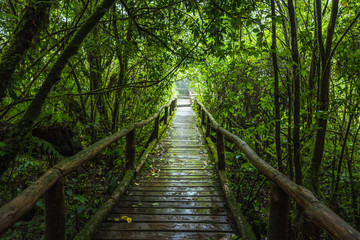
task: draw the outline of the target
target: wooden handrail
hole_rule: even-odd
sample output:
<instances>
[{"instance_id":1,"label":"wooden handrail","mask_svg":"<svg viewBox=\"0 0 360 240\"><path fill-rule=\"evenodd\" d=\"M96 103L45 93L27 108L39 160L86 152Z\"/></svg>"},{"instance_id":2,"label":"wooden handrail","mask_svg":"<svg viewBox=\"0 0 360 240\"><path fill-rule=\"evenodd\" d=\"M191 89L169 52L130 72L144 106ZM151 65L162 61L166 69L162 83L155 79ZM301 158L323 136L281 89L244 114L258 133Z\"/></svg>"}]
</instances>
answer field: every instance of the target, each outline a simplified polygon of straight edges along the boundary
<instances>
[{"instance_id":1,"label":"wooden handrail","mask_svg":"<svg viewBox=\"0 0 360 240\"><path fill-rule=\"evenodd\" d=\"M146 120L131 124L125 127L116 133L102 139L76 154L65 159L43 174L42 176L0 209L0 236L10 227L26 213L31 210L38 200L55 185L62 182L64 177L94 157L104 149L116 141L125 136L130 140L132 145L127 145L128 151L133 151L135 146L133 146L135 143L134 136L130 136L127 134L134 134L134 129L142 127L152 122L158 118L163 110L170 107L170 114L174 111L177 99L173 98L168 104L163 106L152 116ZM134 152L130 153L126 153L127 161L131 158L134 162ZM135 167L133 162L131 163L127 163L127 166ZM158 125L154 127L158 129ZM52 201L56 201L56 199L52 199ZM47 237L48 239L52 237Z\"/></svg>"},{"instance_id":2,"label":"wooden handrail","mask_svg":"<svg viewBox=\"0 0 360 240\"><path fill-rule=\"evenodd\" d=\"M263 174L270 180L274 182L286 193L291 197L303 208L303 212L306 220L323 229L329 233L333 237L337 239L347 240L360 239L360 233L345 221L314 196L312 192L304 187L296 184L285 175L270 165L258 156L255 151L252 150L247 143L234 134L220 126L202 104L196 99L195 100L201 110L205 112L210 122L215 128L217 131L217 138L219 133L227 138L227 140L235 144L245 155L250 162ZM226 163L218 163L220 166Z\"/></svg>"}]
</instances>

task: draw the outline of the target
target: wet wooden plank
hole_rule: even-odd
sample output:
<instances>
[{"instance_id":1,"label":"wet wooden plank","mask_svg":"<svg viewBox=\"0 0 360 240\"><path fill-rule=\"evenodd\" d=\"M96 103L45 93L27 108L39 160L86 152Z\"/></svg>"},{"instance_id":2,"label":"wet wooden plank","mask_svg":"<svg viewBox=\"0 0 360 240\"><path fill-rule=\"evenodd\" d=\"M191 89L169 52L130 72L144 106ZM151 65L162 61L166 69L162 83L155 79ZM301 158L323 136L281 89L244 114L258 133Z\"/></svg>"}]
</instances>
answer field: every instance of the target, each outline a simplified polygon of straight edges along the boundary
<instances>
[{"instance_id":1,"label":"wet wooden plank","mask_svg":"<svg viewBox=\"0 0 360 240\"><path fill-rule=\"evenodd\" d=\"M125 208L129 208L133 207L138 208L167 208L188 209L190 208L195 209L203 209L214 208L212 209L219 208L225 208L226 206L226 202L206 202L196 201L196 200L191 202L187 201L169 202L146 202L138 201L140 202L126 201L122 201L118 202L117 207Z\"/></svg>"},{"instance_id":2,"label":"wet wooden plank","mask_svg":"<svg viewBox=\"0 0 360 240\"><path fill-rule=\"evenodd\" d=\"M195 180L198 179L209 179L207 178L212 177L217 180L218 176L214 174L215 175L196 175L192 174L184 175L178 175L174 174L172 175L166 175L154 176L148 175L149 177L146 176L145 179L154 179L152 180L159 179L159 180L166 179L172 180L177 179L184 179L182 180L189 179Z\"/></svg>"},{"instance_id":3,"label":"wet wooden plank","mask_svg":"<svg viewBox=\"0 0 360 240\"><path fill-rule=\"evenodd\" d=\"M163 187L159 187L141 186L132 186L134 187L130 188L130 191L148 191L146 192L152 191L156 191L171 192L188 192L186 191L193 192L208 192L222 192L222 190L220 186L218 187L210 187L186 186L182 186L176 187L178 186Z\"/></svg>"},{"instance_id":4,"label":"wet wooden plank","mask_svg":"<svg viewBox=\"0 0 360 240\"><path fill-rule=\"evenodd\" d=\"M208 215L151 215L133 214L129 214L125 216L132 218L132 223L143 222L161 222L194 223L223 223L234 224L234 222L232 218L228 216ZM124 215L120 214L115 214L113 213L108 215L107 222L114 222L116 218L120 220Z\"/></svg>"},{"instance_id":5,"label":"wet wooden plank","mask_svg":"<svg viewBox=\"0 0 360 240\"><path fill-rule=\"evenodd\" d=\"M190 232L173 232L169 231L165 232L144 231L144 232L139 231L135 232L130 232L108 231L100 231L95 237L94 239L134 239L161 240L165 239L169 240L170 239L174 240L197 239L205 240L212 239L216 240L220 239L225 240L231 240L231 237L235 235L232 233L218 233L214 232L210 233L210 232L206 233Z\"/></svg>"},{"instance_id":6,"label":"wet wooden plank","mask_svg":"<svg viewBox=\"0 0 360 240\"><path fill-rule=\"evenodd\" d=\"M201 183L205 182L210 183L217 183L219 182L212 178L194 178L176 179L168 178L164 178L158 179L160 178L155 179L144 178L140 179L135 183L182 183L180 182L187 183Z\"/></svg>"},{"instance_id":7,"label":"wet wooden plank","mask_svg":"<svg viewBox=\"0 0 360 240\"><path fill-rule=\"evenodd\" d=\"M201 232L234 232L233 228L230 224L212 223L166 223L162 222L154 223L136 223L138 224L123 222L107 222L102 225L102 231L165 231L170 229L174 232L192 231Z\"/></svg>"},{"instance_id":8,"label":"wet wooden plank","mask_svg":"<svg viewBox=\"0 0 360 240\"><path fill-rule=\"evenodd\" d=\"M143 178L139 179L140 180L135 182L137 183L144 182L190 182L188 183L195 182L219 182L215 179L206 177L204 178L170 178L162 177L154 178L147 177Z\"/></svg>"},{"instance_id":9,"label":"wet wooden plank","mask_svg":"<svg viewBox=\"0 0 360 240\"><path fill-rule=\"evenodd\" d=\"M137 186L146 187L221 187L221 185L217 182L187 182L164 182L158 181L160 182L156 182L152 181L154 182L141 182L137 183L140 184Z\"/></svg>"},{"instance_id":10,"label":"wet wooden plank","mask_svg":"<svg viewBox=\"0 0 360 240\"><path fill-rule=\"evenodd\" d=\"M176 202L187 201L191 202L195 201L214 202L214 203L219 202L223 202L225 201L224 197L220 196L202 197L184 197L170 196L166 197L160 196L125 196L119 201L133 201L140 202L138 201L145 202L170 202L174 201Z\"/></svg>"},{"instance_id":11,"label":"wet wooden plank","mask_svg":"<svg viewBox=\"0 0 360 240\"><path fill-rule=\"evenodd\" d=\"M215 169L214 168L214 167L209 165L205 165L187 166L178 164L180 165L178 166L159 166L161 171L166 171L164 172L171 171L183 171L181 170L188 171L192 171L196 170L198 171L207 170L207 171Z\"/></svg>"},{"instance_id":12,"label":"wet wooden plank","mask_svg":"<svg viewBox=\"0 0 360 240\"><path fill-rule=\"evenodd\" d=\"M135 207L125 208L120 208L118 207L113 209L112 213L127 214L135 214L133 213L142 214L159 214L180 215L224 215L226 216L230 214L229 210L226 208L221 207L214 209L216 208L207 208L203 209L193 208L184 209L180 208L169 208L141 207L133 208Z\"/></svg>"},{"instance_id":13,"label":"wet wooden plank","mask_svg":"<svg viewBox=\"0 0 360 240\"><path fill-rule=\"evenodd\" d=\"M168 161L170 161L174 159L189 160L205 160L209 158L206 156L202 156L186 155L180 156L176 154L177 155L171 154L166 154L168 155L164 155L161 157L152 157L156 159L157 158L164 158L164 157L168 159Z\"/></svg>"},{"instance_id":14,"label":"wet wooden plank","mask_svg":"<svg viewBox=\"0 0 360 240\"><path fill-rule=\"evenodd\" d=\"M162 168L171 167L178 167L182 166L189 167L197 167L195 166L202 167L204 166L207 165L202 162L191 163L183 162L177 162L169 163L165 161L161 162L153 165L156 166L161 166Z\"/></svg>"},{"instance_id":15,"label":"wet wooden plank","mask_svg":"<svg viewBox=\"0 0 360 240\"><path fill-rule=\"evenodd\" d=\"M196 197L215 196L224 196L223 192L205 191L202 192L198 191L191 192L189 191L177 192L173 192L155 191L133 191L129 193L129 196L165 196L163 197L172 196L191 197Z\"/></svg>"},{"instance_id":16,"label":"wet wooden plank","mask_svg":"<svg viewBox=\"0 0 360 240\"><path fill-rule=\"evenodd\" d=\"M181 171L171 170L166 170L162 171L158 174L166 176L167 175L180 175L178 176L195 175L208 176L215 173L214 171L208 170L185 170Z\"/></svg>"}]
</instances>

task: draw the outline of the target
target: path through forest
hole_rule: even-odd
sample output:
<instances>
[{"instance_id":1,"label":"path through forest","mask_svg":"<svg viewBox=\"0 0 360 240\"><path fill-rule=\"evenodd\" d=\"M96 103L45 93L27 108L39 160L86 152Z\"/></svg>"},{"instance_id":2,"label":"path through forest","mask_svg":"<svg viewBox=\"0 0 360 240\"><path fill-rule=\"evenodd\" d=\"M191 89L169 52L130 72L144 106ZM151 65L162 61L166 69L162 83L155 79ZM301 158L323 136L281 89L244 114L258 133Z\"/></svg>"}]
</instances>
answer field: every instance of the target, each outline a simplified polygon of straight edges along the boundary
<instances>
[{"instance_id":1,"label":"path through forest","mask_svg":"<svg viewBox=\"0 0 360 240\"><path fill-rule=\"evenodd\" d=\"M95 239L216 239L231 239L232 234L236 234L236 227L233 220L230 216L230 212L226 205L226 201L213 164L210 161L196 124L194 111L190 107L189 98L179 98L178 103L178 108L167 136L161 144L161 153L155 154L153 166L149 171L143 172L142 176L132 185L126 196L122 198L103 224L100 231L96 234Z\"/></svg>"}]
</instances>

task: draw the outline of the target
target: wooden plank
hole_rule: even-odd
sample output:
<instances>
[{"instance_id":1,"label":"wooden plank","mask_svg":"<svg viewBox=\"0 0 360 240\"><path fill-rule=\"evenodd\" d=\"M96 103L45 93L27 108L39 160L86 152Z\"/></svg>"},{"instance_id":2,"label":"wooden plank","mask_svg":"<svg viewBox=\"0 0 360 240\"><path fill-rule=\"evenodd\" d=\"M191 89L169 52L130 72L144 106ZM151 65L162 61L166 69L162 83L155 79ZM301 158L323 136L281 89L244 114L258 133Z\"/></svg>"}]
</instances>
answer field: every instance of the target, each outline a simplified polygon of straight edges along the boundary
<instances>
[{"instance_id":1,"label":"wooden plank","mask_svg":"<svg viewBox=\"0 0 360 240\"><path fill-rule=\"evenodd\" d=\"M142 222L168 222L177 223L175 222L182 223L227 223L232 224L234 223L233 219L228 216L206 215L152 215L132 214L125 215L131 218L133 223ZM108 215L107 222L114 222L116 218L120 219L124 215L120 214L115 214L113 213Z\"/></svg>"},{"instance_id":2,"label":"wooden plank","mask_svg":"<svg viewBox=\"0 0 360 240\"><path fill-rule=\"evenodd\" d=\"M216 182L141 182L140 181L139 186L146 187L220 187L220 184Z\"/></svg>"},{"instance_id":3,"label":"wooden plank","mask_svg":"<svg viewBox=\"0 0 360 240\"><path fill-rule=\"evenodd\" d=\"M178 186L164 187L160 187L140 186L134 186L129 190L132 191L152 191L175 192L187 192L185 191L194 192L200 192L204 191L215 192L222 192L221 187L210 187L184 186L176 187Z\"/></svg>"},{"instance_id":4,"label":"wooden plank","mask_svg":"<svg viewBox=\"0 0 360 240\"><path fill-rule=\"evenodd\" d=\"M189 179L178 179L174 180L170 178L171 179L166 178L160 179L154 179L156 180L143 178L141 179L140 179L139 183L182 183L180 182L187 183L201 183L205 182L210 183L217 183L219 182L211 178L207 178Z\"/></svg>"},{"instance_id":5,"label":"wooden plank","mask_svg":"<svg viewBox=\"0 0 360 240\"><path fill-rule=\"evenodd\" d=\"M206 176L210 175L214 173L214 171L208 170L189 170L184 169L180 170L161 170L160 174L165 175L191 175L189 174L196 175L206 175Z\"/></svg>"},{"instance_id":6,"label":"wooden plank","mask_svg":"<svg viewBox=\"0 0 360 240\"><path fill-rule=\"evenodd\" d=\"M180 197L174 196L165 197L161 196L125 196L119 201L134 201L139 202L137 201L146 202L169 202L176 201L174 202L189 201L194 201L213 202L221 202L225 201L224 197L219 196L203 197L186 197L178 196Z\"/></svg>"},{"instance_id":7,"label":"wooden plank","mask_svg":"<svg viewBox=\"0 0 360 240\"><path fill-rule=\"evenodd\" d=\"M215 173L215 168L212 166L202 166L198 167L190 166L180 166L176 167L171 167L173 168L167 167L163 168L161 167L157 168L160 169L162 173L175 172L184 172L188 173L190 171L191 174L194 173L198 172L203 173L202 171L207 171L213 173Z\"/></svg>"},{"instance_id":8,"label":"wooden plank","mask_svg":"<svg viewBox=\"0 0 360 240\"><path fill-rule=\"evenodd\" d=\"M196 175L193 174L189 175L169 175L151 176L145 178L148 179L160 179L158 180L165 179L169 179L167 180L173 179L171 180L178 179L208 179L209 175ZM214 178L216 179L218 178L217 175L214 174Z\"/></svg>"},{"instance_id":9,"label":"wooden plank","mask_svg":"<svg viewBox=\"0 0 360 240\"><path fill-rule=\"evenodd\" d=\"M156 175L154 175L154 178L163 177L163 178L176 177L196 177L203 178L207 177L211 174L215 174L216 173L210 172L199 173L193 174L195 173L190 173L172 172L161 172L160 174Z\"/></svg>"},{"instance_id":10,"label":"wooden plank","mask_svg":"<svg viewBox=\"0 0 360 240\"><path fill-rule=\"evenodd\" d=\"M139 223L135 224L131 223L130 224L124 221L125 222L109 222L103 223L102 228L103 231L165 231L170 229L174 232L192 231L201 232L234 232L233 228L230 224L212 223L168 223L164 222L152 223Z\"/></svg>"},{"instance_id":11,"label":"wooden plank","mask_svg":"<svg viewBox=\"0 0 360 240\"><path fill-rule=\"evenodd\" d=\"M169 202L144 202L140 201L136 202L130 201L119 201L117 205L118 207L125 208L129 208L137 206L141 204L140 208L177 208L186 209L190 208L197 209L218 208L222 208L226 207L226 203L225 201L221 202L213 202L187 201L173 202L175 201Z\"/></svg>"},{"instance_id":12,"label":"wooden plank","mask_svg":"<svg viewBox=\"0 0 360 240\"><path fill-rule=\"evenodd\" d=\"M216 208L207 208L203 209L191 208L186 209L178 208L168 208L140 207L136 208L132 207L130 208L114 208L112 212L112 213L127 214L132 214L136 213L141 214L159 214L180 215L224 215L226 216L230 214L230 213L227 209L222 207Z\"/></svg>"},{"instance_id":13,"label":"wooden plank","mask_svg":"<svg viewBox=\"0 0 360 240\"><path fill-rule=\"evenodd\" d=\"M234 233L218 233L214 232L210 233L186 232L157 232L151 231L143 232L137 231L139 232L130 232L108 231L100 231L95 237L94 239L145 239L150 240L152 239L157 240L170 239L174 240L195 239L205 239L203 240L212 239L217 239L230 240Z\"/></svg>"},{"instance_id":14,"label":"wooden plank","mask_svg":"<svg viewBox=\"0 0 360 240\"><path fill-rule=\"evenodd\" d=\"M196 197L215 196L224 196L223 192L205 191L186 191L180 192L182 191L177 192L173 192L155 191L133 191L129 193L129 196L172 196L191 197Z\"/></svg>"},{"instance_id":15,"label":"wooden plank","mask_svg":"<svg viewBox=\"0 0 360 240\"><path fill-rule=\"evenodd\" d=\"M215 168L211 165L197 164L187 164L175 163L177 164L168 165L170 164L158 165L153 166L162 170L177 170L181 169L190 170L201 170L205 169L209 170Z\"/></svg>"},{"instance_id":16,"label":"wooden plank","mask_svg":"<svg viewBox=\"0 0 360 240\"><path fill-rule=\"evenodd\" d=\"M165 160L161 162L157 162L152 165L154 166L171 167L183 166L187 166L191 167L193 166L197 166L201 167L205 165L205 163L204 162L208 163L206 162L208 161L200 161L194 162L192 163L184 161L182 162L177 162L169 163ZM209 162L208 165L210 165Z\"/></svg>"}]
</instances>

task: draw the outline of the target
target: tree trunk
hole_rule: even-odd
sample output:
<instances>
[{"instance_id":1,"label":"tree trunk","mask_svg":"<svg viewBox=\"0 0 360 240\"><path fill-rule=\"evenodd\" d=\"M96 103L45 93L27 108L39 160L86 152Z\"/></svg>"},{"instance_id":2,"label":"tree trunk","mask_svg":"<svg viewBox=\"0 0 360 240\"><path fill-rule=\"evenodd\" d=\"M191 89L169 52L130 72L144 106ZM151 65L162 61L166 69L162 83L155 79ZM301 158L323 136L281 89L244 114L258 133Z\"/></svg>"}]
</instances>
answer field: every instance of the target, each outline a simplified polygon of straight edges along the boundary
<instances>
[{"instance_id":1,"label":"tree trunk","mask_svg":"<svg viewBox=\"0 0 360 240\"><path fill-rule=\"evenodd\" d=\"M295 13L293 2L292 0L288 0L288 8L290 21L291 39L292 56L293 66L294 90L294 123L293 134L294 154L295 176L295 182L300 185L302 185L302 174L301 170L300 145L300 96L301 98L300 89L300 73L299 71L300 65L298 48L297 39L296 18Z\"/></svg>"},{"instance_id":2,"label":"tree trunk","mask_svg":"<svg viewBox=\"0 0 360 240\"><path fill-rule=\"evenodd\" d=\"M42 28L48 23L49 13L51 4L56 1L44 0L39 0L35 1L31 1L25 8L19 24L15 30L14 35L9 39L9 44L4 50L0 60L0 103L6 95L7 88L11 88L12 80L13 82L12 76L16 68L29 48L31 47L33 39L37 36Z\"/></svg>"},{"instance_id":3,"label":"tree trunk","mask_svg":"<svg viewBox=\"0 0 360 240\"><path fill-rule=\"evenodd\" d=\"M127 81L126 76L127 71L128 67L128 52L127 47L126 45L123 52L119 47L120 47L119 45L116 49L120 69L119 70L119 75L117 85L119 88L116 92L114 101L112 119L112 130L115 132L118 126L120 103L119 98L120 98L122 94L122 90L121 86L126 84ZM120 37L118 31L117 25L117 21L115 19L113 22L113 26L114 36L118 43L119 41L120 43ZM127 33L126 38L126 43L130 42L132 38L132 22L130 19ZM115 7L114 10L114 16L116 12L116 11Z\"/></svg>"},{"instance_id":4,"label":"tree trunk","mask_svg":"<svg viewBox=\"0 0 360 240\"><path fill-rule=\"evenodd\" d=\"M315 141L313 154L310 165L308 173L305 180L307 188L315 193L320 194L319 185L319 175L324 148L326 131L327 127L327 113L329 105L329 91L330 73L331 67L330 58L332 43L336 22L338 10L338 1L333 1L332 9L331 13L330 20L328 27L326 43L326 49L324 49L324 45L322 35L322 25L321 4L321 0L316 0L316 14L317 20L318 42L320 53L320 60L321 64L320 79L319 92L320 90L319 99L319 105L318 110L319 116L317 120L316 137Z\"/></svg>"},{"instance_id":5,"label":"tree trunk","mask_svg":"<svg viewBox=\"0 0 360 240\"><path fill-rule=\"evenodd\" d=\"M289 202L287 194L283 192L281 188L276 184L272 182L270 190L270 206L268 222L268 230L267 235L269 240L288 240L288 218ZM272 47L271 45L273 63L274 77L275 92L274 96L275 112L275 135L276 153L279 171L283 173L282 159L280 134L281 134L280 124L281 118L280 120L279 87L279 79L278 72L277 55L276 51L277 49L276 42L275 1L271 0L272 24Z\"/></svg>"},{"instance_id":6,"label":"tree trunk","mask_svg":"<svg viewBox=\"0 0 360 240\"><path fill-rule=\"evenodd\" d=\"M17 154L22 147L23 140L30 131L35 121L41 113L41 109L45 101L53 86L60 81L61 75L62 72L71 57L76 54L84 39L105 14L115 1L116 0L104 0L96 9L95 11L76 32L62 53L54 64L35 97L28 108L24 115L19 121L14 131L9 134L5 143L6 144L2 151L6 152L6 155L0 157L0 176L6 170L10 162L14 160Z\"/></svg>"}]
</instances>

